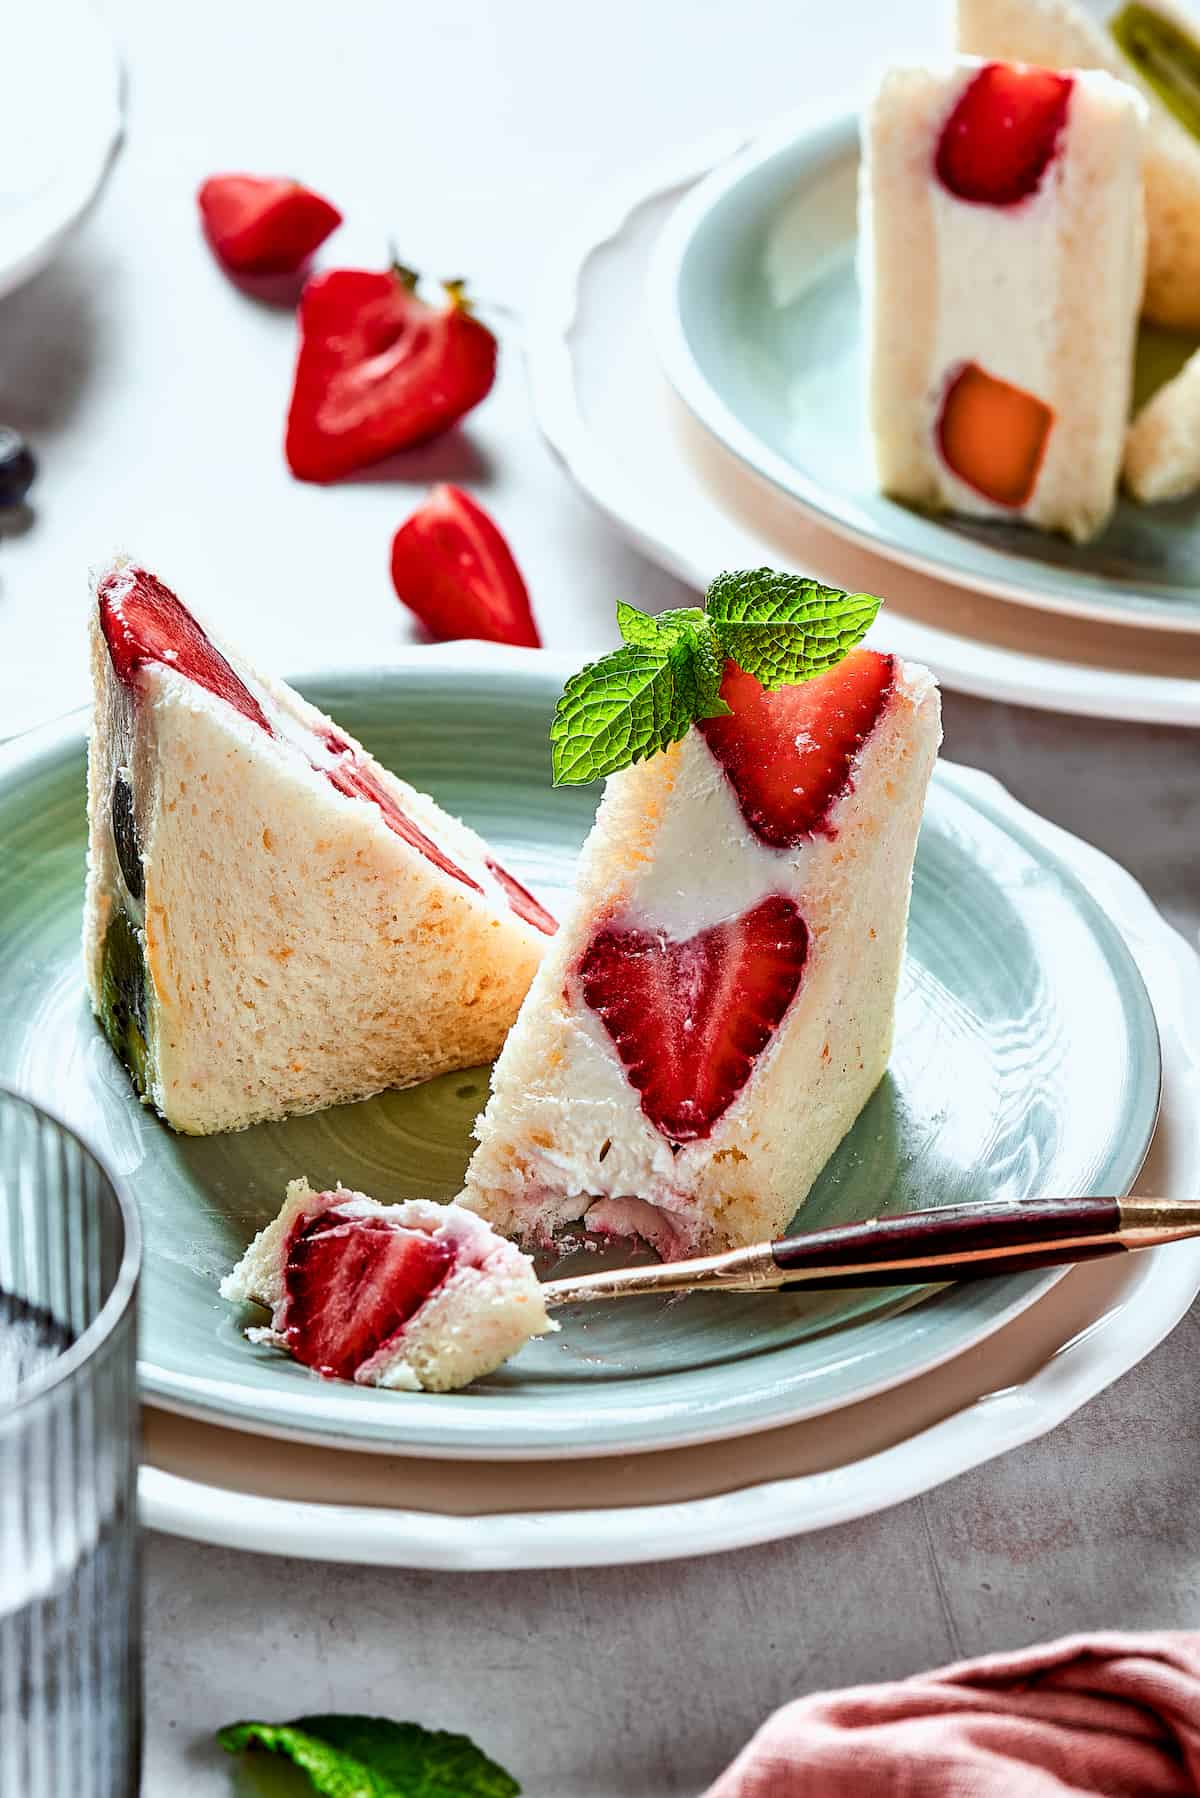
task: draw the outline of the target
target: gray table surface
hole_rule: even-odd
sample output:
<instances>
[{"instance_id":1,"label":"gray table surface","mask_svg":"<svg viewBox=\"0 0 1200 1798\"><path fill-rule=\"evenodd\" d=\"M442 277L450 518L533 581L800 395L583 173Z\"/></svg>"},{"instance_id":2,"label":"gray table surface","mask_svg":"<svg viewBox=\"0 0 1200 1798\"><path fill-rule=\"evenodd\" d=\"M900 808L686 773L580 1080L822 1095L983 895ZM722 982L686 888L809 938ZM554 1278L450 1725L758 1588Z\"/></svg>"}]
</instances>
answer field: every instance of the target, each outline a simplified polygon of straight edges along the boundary
<instances>
[{"instance_id":1,"label":"gray table surface","mask_svg":"<svg viewBox=\"0 0 1200 1798\"><path fill-rule=\"evenodd\" d=\"M84 568L121 544L134 548L270 665L384 660L408 633L386 583L387 538L430 479L460 479L481 492L509 532L527 571L547 643L583 653L607 646L615 595L653 607L684 602L684 591L626 547L572 490L533 430L517 355L467 434L415 456L403 479L366 480L326 494L288 481L278 449L290 358L291 318L236 294L197 247L191 196L198 179L222 166L288 170L320 184L349 211L338 258L379 263L389 236L420 266L473 274L482 293L520 308L534 291L540 257L583 191L679 141L854 85L870 63L935 45L941 7L809 0L618 0L583 10L541 0L242 4L217 0L186 16L148 0L115 0L107 9L128 57L129 143L102 203L54 268L0 306L0 413L35 436L45 463L34 526L0 545L0 735L83 700ZM905 1673L942 1660L1087 1628L1194 1625L1200 1610L1200 1561L1192 1539L1200 1461L1190 1384L1200 1333L1195 1311L1148 1360L1051 1436L888 1513L806 1539L722 1557L603 1571L461 1576L336 1567L240 1554L151 1535L147 1542L147 1795L213 1798L231 1788L211 1731L234 1716L368 1709L468 1731L520 1775L531 1798L658 1798L698 1793L772 1706L798 1692ZM1192 942L1200 928L1200 734L1072 720L947 695L947 753L997 774L1020 798L1125 862Z\"/></svg>"}]
</instances>

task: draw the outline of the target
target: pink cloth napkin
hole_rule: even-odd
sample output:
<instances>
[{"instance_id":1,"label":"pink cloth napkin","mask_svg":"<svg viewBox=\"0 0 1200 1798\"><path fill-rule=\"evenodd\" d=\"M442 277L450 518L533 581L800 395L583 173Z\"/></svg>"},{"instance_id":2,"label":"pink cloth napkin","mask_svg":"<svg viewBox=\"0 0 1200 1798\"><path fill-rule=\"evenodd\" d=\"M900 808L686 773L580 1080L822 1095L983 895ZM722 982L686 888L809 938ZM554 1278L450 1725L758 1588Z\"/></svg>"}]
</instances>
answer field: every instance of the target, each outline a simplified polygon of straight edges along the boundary
<instances>
[{"instance_id":1,"label":"pink cloth napkin","mask_svg":"<svg viewBox=\"0 0 1200 1798\"><path fill-rule=\"evenodd\" d=\"M898 1682L821 1694L792 1702L771 1716L705 1798L966 1798L1066 1798L1072 1794L1119 1794L1123 1798L1180 1798L1200 1792L1200 1632L1083 1636L963 1663Z\"/></svg>"}]
</instances>

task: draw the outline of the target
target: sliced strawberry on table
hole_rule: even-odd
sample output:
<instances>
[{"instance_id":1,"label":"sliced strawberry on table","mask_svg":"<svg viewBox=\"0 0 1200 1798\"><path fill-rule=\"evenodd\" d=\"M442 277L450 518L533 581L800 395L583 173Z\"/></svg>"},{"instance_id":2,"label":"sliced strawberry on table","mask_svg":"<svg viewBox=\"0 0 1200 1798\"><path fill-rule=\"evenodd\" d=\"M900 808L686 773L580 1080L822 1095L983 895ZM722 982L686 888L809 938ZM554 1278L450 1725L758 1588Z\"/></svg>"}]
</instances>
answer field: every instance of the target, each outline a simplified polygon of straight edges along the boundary
<instances>
[{"instance_id":1,"label":"sliced strawberry on table","mask_svg":"<svg viewBox=\"0 0 1200 1798\"><path fill-rule=\"evenodd\" d=\"M232 272L245 275L277 275L295 272L342 221L342 215L329 201L294 180L229 174L210 177L199 188L197 200L205 233L218 259Z\"/></svg>"},{"instance_id":2,"label":"sliced strawberry on table","mask_svg":"<svg viewBox=\"0 0 1200 1798\"><path fill-rule=\"evenodd\" d=\"M649 1121L668 1139L681 1143L705 1137L748 1081L756 1060L773 1037L799 987L807 957L808 930L793 901L775 894L741 916L680 941L654 931L605 926L592 939L577 970L584 999L604 1024Z\"/></svg>"},{"instance_id":3,"label":"sliced strawberry on table","mask_svg":"<svg viewBox=\"0 0 1200 1798\"><path fill-rule=\"evenodd\" d=\"M305 284L299 308L300 342L284 445L289 466L298 479L330 482L446 430L487 396L495 379L497 340L472 312L459 283L446 284L447 304L440 311L417 297L415 274L398 266L383 272L336 270L318 274Z\"/></svg>"},{"instance_id":4,"label":"sliced strawberry on table","mask_svg":"<svg viewBox=\"0 0 1200 1798\"><path fill-rule=\"evenodd\" d=\"M453 1259L449 1248L423 1233L398 1229L377 1218L348 1218L329 1210L302 1224L290 1241L284 1271L285 1308L281 1328L293 1356L324 1375L347 1379L402 1327L449 1272Z\"/></svg>"},{"instance_id":5,"label":"sliced strawberry on table","mask_svg":"<svg viewBox=\"0 0 1200 1798\"><path fill-rule=\"evenodd\" d=\"M701 720L697 727L734 788L745 821L760 839L775 849L792 848L817 833L835 835L829 820L833 806L853 785L854 761L888 703L896 675L893 657L859 647L828 672L803 683L767 692L755 678L729 662L723 678L720 695L731 708L730 715Z\"/></svg>"},{"instance_id":6,"label":"sliced strawberry on table","mask_svg":"<svg viewBox=\"0 0 1200 1798\"><path fill-rule=\"evenodd\" d=\"M484 509L460 488L441 484L398 530L392 543L391 574L397 595L437 641L470 638L540 648L526 585L502 533Z\"/></svg>"},{"instance_id":7,"label":"sliced strawberry on table","mask_svg":"<svg viewBox=\"0 0 1200 1798\"><path fill-rule=\"evenodd\" d=\"M138 566L127 565L108 572L98 587L98 617L115 673L126 686L134 686L138 669L151 662L172 668L219 697L271 735L271 727L256 698L181 602L158 578Z\"/></svg>"},{"instance_id":8,"label":"sliced strawberry on table","mask_svg":"<svg viewBox=\"0 0 1200 1798\"><path fill-rule=\"evenodd\" d=\"M1067 117L1074 77L1041 68L992 62L980 69L961 95L942 130L935 156L936 173L945 187L962 200L996 206L1014 205L1035 192L1056 152Z\"/></svg>"}]
</instances>

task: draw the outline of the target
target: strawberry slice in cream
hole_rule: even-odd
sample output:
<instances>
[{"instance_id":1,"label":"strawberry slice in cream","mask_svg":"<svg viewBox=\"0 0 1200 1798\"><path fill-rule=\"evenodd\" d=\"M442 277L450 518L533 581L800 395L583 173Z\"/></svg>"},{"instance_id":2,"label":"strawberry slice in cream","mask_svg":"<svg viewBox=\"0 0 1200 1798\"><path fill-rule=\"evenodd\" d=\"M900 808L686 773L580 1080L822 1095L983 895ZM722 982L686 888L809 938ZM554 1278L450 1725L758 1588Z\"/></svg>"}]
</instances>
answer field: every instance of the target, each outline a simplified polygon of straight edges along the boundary
<instances>
[{"instance_id":1,"label":"strawberry slice in cream","mask_svg":"<svg viewBox=\"0 0 1200 1798\"><path fill-rule=\"evenodd\" d=\"M612 775L581 859L575 907L547 953L496 1067L463 1200L508 1236L535 1245L570 1227L648 1240L665 1258L752 1243L781 1233L878 1082L889 1057L917 831L940 736L938 689L927 671L862 647L817 679L769 692L730 661L720 690L731 714L695 723L678 743Z\"/></svg>"},{"instance_id":2,"label":"strawberry slice in cream","mask_svg":"<svg viewBox=\"0 0 1200 1798\"><path fill-rule=\"evenodd\" d=\"M120 562L99 579L91 626L95 706L89 757L89 855L84 934L85 965L94 1008L143 1097L177 1130L201 1134L310 1111L490 1060L504 1039L556 923L475 833L389 771L286 684L256 673L203 629L169 589L145 569Z\"/></svg>"},{"instance_id":3,"label":"strawberry slice in cream","mask_svg":"<svg viewBox=\"0 0 1200 1798\"><path fill-rule=\"evenodd\" d=\"M897 68L887 72L864 119L860 212L869 416L878 481L883 492L918 505L991 519L1019 520L1084 541L1102 528L1113 509L1131 393L1134 341L1146 265L1141 143L1146 107L1135 91L1107 74L963 59L941 68Z\"/></svg>"},{"instance_id":4,"label":"strawberry slice in cream","mask_svg":"<svg viewBox=\"0 0 1200 1798\"><path fill-rule=\"evenodd\" d=\"M271 1325L250 1327L250 1340L279 1347L322 1376L401 1390L450 1391L492 1371L533 1337L553 1331L531 1261L461 1206L414 1199L390 1206L342 1187L318 1193L302 1179L290 1182L282 1212L258 1234L220 1289L224 1299L261 1304L271 1311Z\"/></svg>"}]
</instances>

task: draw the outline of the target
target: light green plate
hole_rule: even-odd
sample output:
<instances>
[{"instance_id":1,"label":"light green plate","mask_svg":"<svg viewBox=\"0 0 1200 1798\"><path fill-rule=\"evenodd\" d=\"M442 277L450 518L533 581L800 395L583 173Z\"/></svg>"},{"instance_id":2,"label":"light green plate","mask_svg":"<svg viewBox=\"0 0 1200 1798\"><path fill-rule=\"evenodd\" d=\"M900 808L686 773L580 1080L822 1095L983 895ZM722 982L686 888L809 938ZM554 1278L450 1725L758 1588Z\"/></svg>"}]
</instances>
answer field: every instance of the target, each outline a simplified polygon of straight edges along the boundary
<instances>
[{"instance_id":1,"label":"light green plate","mask_svg":"<svg viewBox=\"0 0 1200 1798\"><path fill-rule=\"evenodd\" d=\"M999 596L1070 614L1200 633L1200 497L1146 508L1123 498L1104 534L1082 547L1023 525L928 516L885 497L875 490L864 417L861 323L855 271L858 142L856 117L841 113L831 120L775 132L709 175L685 199L660 238L651 280L652 323L664 370L691 411L737 456L833 529L911 567ZM1144 331L1138 348L1137 402L1181 367L1198 340L1162 331Z\"/></svg>"},{"instance_id":2,"label":"light green plate","mask_svg":"<svg viewBox=\"0 0 1200 1798\"><path fill-rule=\"evenodd\" d=\"M340 1179L386 1200L458 1190L487 1077L481 1069L312 1117L207 1140L176 1137L140 1106L91 1018L81 984L78 943L85 848L83 736L76 720L0 750L0 1076L45 1099L87 1131L141 1202L146 1241L142 1345L144 1394L157 1402L266 1432L303 1433L346 1445L490 1457L642 1450L756 1429L845 1404L937 1363L996 1327L1055 1277L1043 1274L909 1293L689 1297L576 1310L557 1337L528 1346L505 1370L461 1395L405 1395L322 1382L281 1355L243 1340L244 1315L218 1298L216 1283L279 1205L287 1179L305 1172L316 1185ZM917 861L910 945L892 1070L818 1183L802 1218L810 1226L992 1195L1126 1193L1136 1176L1156 1122L1160 1068L1152 1008L1121 938L1073 875L1023 834L1015 806L969 798L950 768L936 779ZM469 646L450 653L422 650L389 672L332 675L299 683L385 760L479 827L552 907L566 902L573 857L594 813L596 791L550 789L546 733L561 675L545 657Z\"/></svg>"}]
</instances>

